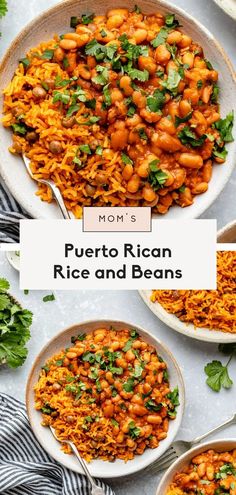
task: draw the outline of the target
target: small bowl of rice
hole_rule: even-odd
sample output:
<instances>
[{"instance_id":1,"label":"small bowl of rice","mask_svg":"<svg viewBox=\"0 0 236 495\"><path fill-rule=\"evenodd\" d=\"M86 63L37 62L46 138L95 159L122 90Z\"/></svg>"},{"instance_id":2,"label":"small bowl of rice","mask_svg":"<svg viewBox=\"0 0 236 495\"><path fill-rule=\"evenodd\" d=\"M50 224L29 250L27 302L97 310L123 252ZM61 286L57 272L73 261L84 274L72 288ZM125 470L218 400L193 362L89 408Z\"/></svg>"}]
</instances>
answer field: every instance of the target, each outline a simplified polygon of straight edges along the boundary
<instances>
[{"instance_id":1,"label":"small bowl of rice","mask_svg":"<svg viewBox=\"0 0 236 495\"><path fill-rule=\"evenodd\" d=\"M170 328L184 335L199 340L219 343L236 342L236 251L218 251L217 256L217 290L164 290L140 291L140 295L151 311ZM235 226L231 225L225 230L219 233L218 241L225 243L224 239L231 240L235 239Z\"/></svg>"}]
</instances>

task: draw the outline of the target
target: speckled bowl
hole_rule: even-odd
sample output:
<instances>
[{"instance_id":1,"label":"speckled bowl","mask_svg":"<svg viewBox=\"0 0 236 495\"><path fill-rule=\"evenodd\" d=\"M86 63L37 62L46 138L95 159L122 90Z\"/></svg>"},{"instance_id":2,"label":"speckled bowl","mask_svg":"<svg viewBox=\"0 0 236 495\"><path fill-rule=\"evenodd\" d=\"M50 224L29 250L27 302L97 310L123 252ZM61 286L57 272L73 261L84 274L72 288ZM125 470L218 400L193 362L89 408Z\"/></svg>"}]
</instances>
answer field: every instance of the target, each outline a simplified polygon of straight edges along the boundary
<instances>
[{"instance_id":1,"label":"speckled bowl","mask_svg":"<svg viewBox=\"0 0 236 495\"><path fill-rule=\"evenodd\" d=\"M170 468L166 471L157 488L156 495L166 495L168 487L169 487L176 473L180 471L186 467L190 462L193 457L206 451L210 449L213 449L217 451L222 452L235 449L236 447L236 439L229 439L227 440L217 440L206 442L195 447L179 457L176 462L172 464Z\"/></svg>"},{"instance_id":2,"label":"speckled bowl","mask_svg":"<svg viewBox=\"0 0 236 495\"><path fill-rule=\"evenodd\" d=\"M65 0L39 16L24 29L13 42L3 59L0 69L0 91L4 88L11 79L18 62L30 48L35 46L41 42L50 39L56 33L62 33L69 30L70 17L88 12L95 12L101 14L114 7L128 7L132 10L137 0L119 0L119 3L115 0L97 0L96 4L91 0ZM183 10L164 0L139 0L139 7L148 14L158 10L163 13L172 12L176 14L184 30L203 46L206 56L219 72L221 92L220 96L221 108L221 113L223 117L234 108L236 115L236 87L234 73L230 61L222 48L210 32L195 19ZM36 183L30 179L25 170L21 158L10 154L8 150L12 140L11 132L0 126L0 172L11 192L25 210L35 218L61 218L60 211L54 203L50 204L41 201L35 194L37 187ZM197 197L193 205L183 209L176 206L171 208L167 214L158 218L167 219L185 219L198 217L212 204L226 184L234 167L236 151L236 141L227 145L228 153L227 162L222 166L214 166L212 179L207 192Z\"/></svg>"},{"instance_id":3,"label":"speckled bowl","mask_svg":"<svg viewBox=\"0 0 236 495\"><path fill-rule=\"evenodd\" d=\"M36 359L34 363L30 374L28 380L26 392L26 403L29 420L32 428L37 439L44 449L57 461L66 467L79 473L83 473L80 465L75 456L63 453L58 442L53 438L49 428L41 426L42 417L41 413L34 408L34 395L33 388L37 381L41 368L50 357L68 346L71 341L71 337L80 333L88 333L102 327L109 329L112 325L118 332L123 328L136 329L143 339L155 347L162 358L167 363L171 388L179 387L180 406L178 407L176 420L170 422L168 437L161 442L158 448L154 449L148 449L141 455L137 456L132 460L126 463L121 460L117 460L111 463L100 460L95 460L90 463L90 471L93 476L104 478L116 478L129 475L138 471L144 468L155 461L164 453L174 440L180 426L184 410L185 395L182 375L179 367L175 359L166 346L147 331L132 323L109 320L99 320L95 321L88 321L74 325L64 330L58 334L45 346Z\"/></svg>"}]
</instances>

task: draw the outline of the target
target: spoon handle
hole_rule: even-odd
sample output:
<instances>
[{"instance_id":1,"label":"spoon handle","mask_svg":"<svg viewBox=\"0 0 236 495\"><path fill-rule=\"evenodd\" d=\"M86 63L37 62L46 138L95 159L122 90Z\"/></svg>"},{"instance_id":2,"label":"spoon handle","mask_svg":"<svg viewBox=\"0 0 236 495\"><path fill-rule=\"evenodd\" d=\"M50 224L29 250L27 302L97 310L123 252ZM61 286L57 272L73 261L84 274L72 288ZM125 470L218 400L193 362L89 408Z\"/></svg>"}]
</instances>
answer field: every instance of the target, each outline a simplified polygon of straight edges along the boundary
<instances>
[{"instance_id":1,"label":"spoon handle","mask_svg":"<svg viewBox=\"0 0 236 495\"><path fill-rule=\"evenodd\" d=\"M79 461L92 486L92 495L105 495L105 491L100 487L96 484L92 476L91 475L86 463L82 457L80 455L76 447L72 442L68 442L73 452Z\"/></svg>"},{"instance_id":2,"label":"spoon handle","mask_svg":"<svg viewBox=\"0 0 236 495\"><path fill-rule=\"evenodd\" d=\"M62 215L64 219L70 219L70 217L68 211L66 207L60 191L57 186L51 185L51 189L53 193L53 195L61 211Z\"/></svg>"},{"instance_id":3,"label":"spoon handle","mask_svg":"<svg viewBox=\"0 0 236 495\"><path fill-rule=\"evenodd\" d=\"M225 428L225 427L236 423L236 415L235 413L232 417L223 423L216 427L204 434L194 439L191 443L191 445L193 445L197 444L202 440L213 433L215 433L215 432Z\"/></svg>"}]
</instances>

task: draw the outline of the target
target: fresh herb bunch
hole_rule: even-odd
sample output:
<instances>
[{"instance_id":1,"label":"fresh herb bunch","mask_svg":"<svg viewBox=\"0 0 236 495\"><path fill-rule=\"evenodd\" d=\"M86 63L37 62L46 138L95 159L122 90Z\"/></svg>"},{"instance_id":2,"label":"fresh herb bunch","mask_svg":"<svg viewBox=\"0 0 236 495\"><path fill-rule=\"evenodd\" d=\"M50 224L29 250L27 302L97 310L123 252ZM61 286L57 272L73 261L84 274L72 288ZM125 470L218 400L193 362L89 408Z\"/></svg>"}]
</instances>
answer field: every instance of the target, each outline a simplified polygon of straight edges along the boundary
<instances>
[{"instance_id":1,"label":"fresh herb bunch","mask_svg":"<svg viewBox=\"0 0 236 495\"><path fill-rule=\"evenodd\" d=\"M7 5L7 0L0 0L0 18L4 17L6 14L8 10Z\"/></svg>"},{"instance_id":2,"label":"fresh herb bunch","mask_svg":"<svg viewBox=\"0 0 236 495\"><path fill-rule=\"evenodd\" d=\"M28 351L25 345L30 338L30 327L32 323L32 313L26 309L22 309L19 305L14 302L12 298L8 293L10 286L9 282L5 279L1 277L0 282L0 364L6 364L12 368L16 368L22 365L27 357Z\"/></svg>"},{"instance_id":3,"label":"fresh herb bunch","mask_svg":"<svg viewBox=\"0 0 236 495\"><path fill-rule=\"evenodd\" d=\"M229 357L227 363L223 364L218 360L214 360L206 365L204 369L205 372L208 377L206 381L207 385L214 391L219 392L222 387L226 389L232 388L233 382L229 375L228 368L231 361L233 357L236 353L236 344L231 343L227 344L219 344L218 350Z\"/></svg>"}]
</instances>

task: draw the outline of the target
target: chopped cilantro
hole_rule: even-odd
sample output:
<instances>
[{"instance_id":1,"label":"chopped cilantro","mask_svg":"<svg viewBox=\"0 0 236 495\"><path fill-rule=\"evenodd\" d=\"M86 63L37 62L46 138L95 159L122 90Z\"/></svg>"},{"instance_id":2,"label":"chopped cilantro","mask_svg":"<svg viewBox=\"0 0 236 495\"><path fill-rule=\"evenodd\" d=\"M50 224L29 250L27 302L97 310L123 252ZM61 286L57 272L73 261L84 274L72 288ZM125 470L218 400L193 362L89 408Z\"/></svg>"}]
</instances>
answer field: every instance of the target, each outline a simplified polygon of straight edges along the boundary
<instances>
[{"instance_id":1,"label":"chopped cilantro","mask_svg":"<svg viewBox=\"0 0 236 495\"><path fill-rule=\"evenodd\" d=\"M233 126L234 120L234 112L232 111L224 118L226 119L221 119L217 121L214 125L215 128L219 131L221 138L224 142L232 142L234 139L232 133Z\"/></svg>"},{"instance_id":2,"label":"chopped cilantro","mask_svg":"<svg viewBox=\"0 0 236 495\"><path fill-rule=\"evenodd\" d=\"M26 134L27 130L26 126L22 123L20 124L12 124L12 126L11 126L13 130L13 131L15 134L24 135Z\"/></svg>"},{"instance_id":3,"label":"chopped cilantro","mask_svg":"<svg viewBox=\"0 0 236 495\"><path fill-rule=\"evenodd\" d=\"M133 378L129 377L126 382L124 382L122 387L124 391L128 393L133 391L134 387L134 380Z\"/></svg>"},{"instance_id":4,"label":"chopped cilantro","mask_svg":"<svg viewBox=\"0 0 236 495\"><path fill-rule=\"evenodd\" d=\"M161 170L158 166L159 161L160 160L156 159L149 163L149 169L150 171L148 177L148 181L151 185L154 190L155 191L156 191L163 186L164 186L165 182L168 177L166 173Z\"/></svg>"},{"instance_id":5,"label":"chopped cilantro","mask_svg":"<svg viewBox=\"0 0 236 495\"><path fill-rule=\"evenodd\" d=\"M152 96L148 96L147 99L147 105L148 109L152 112L156 112L160 111L163 107L165 103L165 97L164 92L158 89L156 89L153 94Z\"/></svg>"},{"instance_id":6,"label":"chopped cilantro","mask_svg":"<svg viewBox=\"0 0 236 495\"><path fill-rule=\"evenodd\" d=\"M157 35L154 40L151 41L151 45L155 48L156 48L160 45L165 44L166 40L168 36L169 31L167 27L162 27Z\"/></svg>"},{"instance_id":7,"label":"chopped cilantro","mask_svg":"<svg viewBox=\"0 0 236 495\"><path fill-rule=\"evenodd\" d=\"M196 137L195 133L191 130L189 126L185 126L178 134L178 136L183 145L188 145L194 147L199 147L203 145L205 141L207 136L204 134L199 138Z\"/></svg>"},{"instance_id":8,"label":"chopped cilantro","mask_svg":"<svg viewBox=\"0 0 236 495\"><path fill-rule=\"evenodd\" d=\"M138 132L140 139L144 140L148 140L148 137L145 131L145 128L138 128Z\"/></svg>"},{"instance_id":9,"label":"chopped cilantro","mask_svg":"<svg viewBox=\"0 0 236 495\"><path fill-rule=\"evenodd\" d=\"M80 151L84 152L85 153L90 155L91 153L92 155L92 152L89 145L85 144L86 145L80 145L79 147Z\"/></svg>"},{"instance_id":10,"label":"chopped cilantro","mask_svg":"<svg viewBox=\"0 0 236 495\"><path fill-rule=\"evenodd\" d=\"M81 17L82 23L86 25L92 23L94 16L94 14L90 14L90 15L83 14Z\"/></svg>"},{"instance_id":11,"label":"chopped cilantro","mask_svg":"<svg viewBox=\"0 0 236 495\"><path fill-rule=\"evenodd\" d=\"M46 49L48 50L45 50L42 54L40 58L43 59L47 60L51 60L53 58L54 54L54 50L50 49Z\"/></svg>"},{"instance_id":12,"label":"chopped cilantro","mask_svg":"<svg viewBox=\"0 0 236 495\"><path fill-rule=\"evenodd\" d=\"M181 123L185 123L186 122L191 118L192 114L192 112L188 113L185 117L181 117L175 116L175 126L178 127Z\"/></svg>"},{"instance_id":13,"label":"chopped cilantro","mask_svg":"<svg viewBox=\"0 0 236 495\"><path fill-rule=\"evenodd\" d=\"M124 153L122 153L121 156L122 162L126 164L131 164L132 166L133 162L130 158L129 156Z\"/></svg>"},{"instance_id":14,"label":"chopped cilantro","mask_svg":"<svg viewBox=\"0 0 236 495\"><path fill-rule=\"evenodd\" d=\"M137 427L134 421L131 421L128 426L129 426L129 434L132 439L135 439L139 437L141 431L140 428Z\"/></svg>"}]
</instances>

